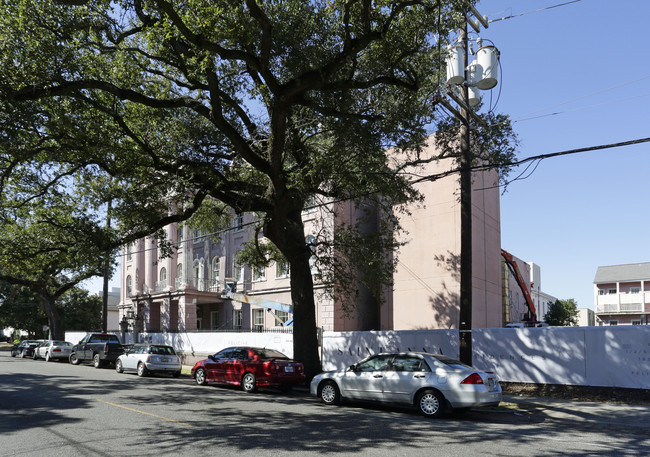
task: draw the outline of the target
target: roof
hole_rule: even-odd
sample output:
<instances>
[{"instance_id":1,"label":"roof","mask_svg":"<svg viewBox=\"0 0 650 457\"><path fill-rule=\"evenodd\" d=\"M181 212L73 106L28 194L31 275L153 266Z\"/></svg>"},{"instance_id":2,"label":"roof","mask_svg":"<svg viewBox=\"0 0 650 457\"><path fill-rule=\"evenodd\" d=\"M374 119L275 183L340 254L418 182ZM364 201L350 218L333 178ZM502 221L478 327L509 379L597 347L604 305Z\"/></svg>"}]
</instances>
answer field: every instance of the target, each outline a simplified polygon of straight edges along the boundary
<instances>
[{"instance_id":1,"label":"roof","mask_svg":"<svg viewBox=\"0 0 650 457\"><path fill-rule=\"evenodd\" d=\"M644 263L629 264L609 266L602 266L598 267L594 281L594 283L601 283L627 281L642 280L650 280L650 262Z\"/></svg>"}]
</instances>

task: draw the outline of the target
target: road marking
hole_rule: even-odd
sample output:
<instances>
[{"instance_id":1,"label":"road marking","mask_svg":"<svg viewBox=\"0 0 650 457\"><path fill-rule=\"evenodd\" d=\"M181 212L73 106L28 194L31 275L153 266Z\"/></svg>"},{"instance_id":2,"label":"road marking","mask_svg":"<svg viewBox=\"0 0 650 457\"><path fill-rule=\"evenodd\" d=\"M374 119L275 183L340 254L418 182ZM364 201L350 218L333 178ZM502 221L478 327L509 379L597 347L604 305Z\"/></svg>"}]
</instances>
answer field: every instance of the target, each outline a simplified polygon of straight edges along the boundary
<instances>
[{"instance_id":1,"label":"road marking","mask_svg":"<svg viewBox=\"0 0 650 457\"><path fill-rule=\"evenodd\" d=\"M190 427L194 426L191 424L179 421L162 416L135 409L114 403L102 400L97 399L97 401L113 406L134 412L153 417L167 421Z\"/></svg>"}]
</instances>

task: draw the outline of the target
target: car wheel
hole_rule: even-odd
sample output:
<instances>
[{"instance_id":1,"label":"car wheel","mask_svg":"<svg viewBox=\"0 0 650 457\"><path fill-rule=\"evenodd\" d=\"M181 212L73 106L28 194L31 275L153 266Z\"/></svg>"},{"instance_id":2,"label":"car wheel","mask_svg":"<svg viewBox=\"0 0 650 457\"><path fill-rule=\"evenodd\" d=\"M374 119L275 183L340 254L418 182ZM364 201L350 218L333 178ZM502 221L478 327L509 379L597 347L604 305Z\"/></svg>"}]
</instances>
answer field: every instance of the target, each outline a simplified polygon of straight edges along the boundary
<instances>
[{"instance_id":1,"label":"car wheel","mask_svg":"<svg viewBox=\"0 0 650 457\"><path fill-rule=\"evenodd\" d=\"M421 414L427 417L441 417L444 413L445 398L439 392L430 389L422 392L417 396L416 405Z\"/></svg>"},{"instance_id":2,"label":"car wheel","mask_svg":"<svg viewBox=\"0 0 650 457\"><path fill-rule=\"evenodd\" d=\"M334 381L328 380L323 383L320 388L319 396L324 403L329 405L338 404L340 401L340 391L337 385Z\"/></svg>"},{"instance_id":3,"label":"car wheel","mask_svg":"<svg viewBox=\"0 0 650 457\"><path fill-rule=\"evenodd\" d=\"M242 378L241 382L241 386L243 391L249 393L255 392L257 388L255 375L252 373L248 372L247 371Z\"/></svg>"},{"instance_id":4,"label":"car wheel","mask_svg":"<svg viewBox=\"0 0 650 457\"><path fill-rule=\"evenodd\" d=\"M50 362L52 359L51 359L49 351L47 353L46 351L45 360L46 362Z\"/></svg>"},{"instance_id":5,"label":"car wheel","mask_svg":"<svg viewBox=\"0 0 650 457\"><path fill-rule=\"evenodd\" d=\"M78 365L80 362L78 358L75 353L72 353L69 358L70 363L73 365Z\"/></svg>"},{"instance_id":6,"label":"car wheel","mask_svg":"<svg viewBox=\"0 0 650 457\"><path fill-rule=\"evenodd\" d=\"M95 368L101 368L103 364L103 362L101 359L99 354L95 354L93 357L93 364Z\"/></svg>"},{"instance_id":7,"label":"car wheel","mask_svg":"<svg viewBox=\"0 0 650 457\"><path fill-rule=\"evenodd\" d=\"M123 373L123 369L122 362L118 359L115 363L115 368L117 373Z\"/></svg>"},{"instance_id":8,"label":"car wheel","mask_svg":"<svg viewBox=\"0 0 650 457\"><path fill-rule=\"evenodd\" d=\"M175 372L173 372L173 377L175 378L179 378L181 376L181 372L179 371Z\"/></svg>"},{"instance_id":9,"label":"car wheel","mask_svg":"<svg viewBox=\"0 0 650 457\"><path fill-rule=\"evenodd\" d=\"M202 368L198 368L200 369L197 369L194 375L195 380L198 385L206 385L207 383L207 379L205 370Z\"/></svg>"},{"instance_id":10,"label":"car wheel","mask_svg":"<svg viewBox=\"0 0 650 457\"><path fill-rule=\"evenodd\" d=\"M144 363L142 363L142 362L138 364L137 370L137 374L139 377L143 377L147 375L148 373L148 372Z\"/></svg>"}]
</instances>

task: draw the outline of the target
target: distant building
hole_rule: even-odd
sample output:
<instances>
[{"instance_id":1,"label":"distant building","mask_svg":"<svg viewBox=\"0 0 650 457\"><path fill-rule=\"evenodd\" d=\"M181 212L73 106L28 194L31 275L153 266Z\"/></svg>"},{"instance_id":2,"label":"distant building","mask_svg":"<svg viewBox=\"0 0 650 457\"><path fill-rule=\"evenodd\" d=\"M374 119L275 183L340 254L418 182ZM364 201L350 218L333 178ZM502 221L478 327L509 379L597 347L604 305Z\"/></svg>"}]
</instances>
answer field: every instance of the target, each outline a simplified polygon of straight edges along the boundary
<instances>
[{"instance_id":1,"label":"distant building","mask_svg":"<svg viewBox=\"0 0 650 457\"><path fill-rule=\"evenodd\" d=\"M598 325L650 325L650 262L598 267L594 281L594 301L596 305L595 315Z\"/></svg>"},{"instance_id":2,"label":"distant building","mask_svg":"<svg viewBox=\"0 0 650 457\"><path fill-rule=\"evenodd\" d=\"M578 318L577 323L578 326L595 326L595 313L592 309L588 308L577 308L578 313L577 318Z\"/></svg>"},{"instance_id":3,"label":"distant building","mask_svg":"<svg viewBox=\"0 0 650 457\"><path fill-rule=\"evenodd\" d=\"M112 331L117 331L120 329L119 322L120 318L119 313L119 308L121 288L119 287L112 287L107 294L108 298L107 305L107 330ZM99 291L94 294L102 298L103 296L103 291Z\"/></svg>"},{"instance_id":4,"label":"distant building","mask_svg":"<svg viewBox=\"0 0 650 457\"><path fill-rule=\"evenodd\" d=\"M519 324L523 322L528 311L528 306L523 292L516 279L504 261L502 269L503 273L503 306L504 314L503 321L504 325L511 324ZM540 266L532 262L526 262L513 255L513 258L516 263L523 280L531 296L532 301L536 311L537 321L543 322L548 309L549 302L555 302L556 298L549 294L542 291L541 286L541 270Z\"/></svg>"},{"instance_id":5,"label":"distant building","mask_svg":"<svg viewBox=\"0 0 650 457\"><path fill-rule=\"evenodd\" d=\"M537 311L538 321L544 321L544 318L548 311L549 307L549 303L553 303L558 299L542 290L541 267L533 262L526 262L530 268L531 278L531 293L532 299Z\"/></svg>"}]
</instances>

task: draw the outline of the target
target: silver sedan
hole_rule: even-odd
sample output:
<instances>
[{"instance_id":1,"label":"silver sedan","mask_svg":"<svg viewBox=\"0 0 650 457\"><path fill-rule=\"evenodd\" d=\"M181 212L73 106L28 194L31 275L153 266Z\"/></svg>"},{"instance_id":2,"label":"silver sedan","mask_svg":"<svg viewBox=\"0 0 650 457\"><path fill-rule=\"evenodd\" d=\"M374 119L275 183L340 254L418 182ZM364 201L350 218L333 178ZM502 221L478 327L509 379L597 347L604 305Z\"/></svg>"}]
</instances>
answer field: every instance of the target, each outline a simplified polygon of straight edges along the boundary
<instances>
[{"instance_id":1,"label":"silver sedan","mask_svg":"<svg viewBox=\"0 0 650 457\"><path fill-rule=\"evenodd\" d=\"M41 359L41 358L48 362L54 360L68 360L71 353L72 343L64 341L52 340L47 340L34 349L33 360Z\"/></svg>"},{"instance_id":2,"label":"silver sedan","mask_svg":"<svg viewBox=\"0 0 650 457\"><path fill-rule=\"evenodd\" d=\"M473 407L498 405L502 397L502 390L495 374L477 370L454 359L434 354L409 352L411 353L384 353L371 356L343 370L322 373L314 377L310 386L311 395L319 397L325 404L337 404L343 399L373 401L398 404L413 405L426 417L440 417L449 409L461 412L466 411Z\"/></svg>"},{"instance_id":3,"label":"silver sedan","mask_svg":"<svg viewBox=\"0 0 650 457\"><path fill-rule=\"evenodd\" d=\"M125 371L135 371L140 377L145 376L151 373L170 373L175 377L179 377L181 374L182 365L179 357L171 346L154 344L135 344L128 349L125 353L119 356L115 363L116 370L119 374Z\"/></svg>"}]
</instances>

